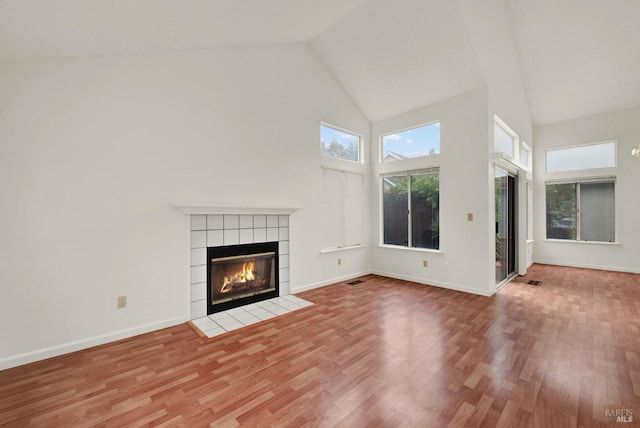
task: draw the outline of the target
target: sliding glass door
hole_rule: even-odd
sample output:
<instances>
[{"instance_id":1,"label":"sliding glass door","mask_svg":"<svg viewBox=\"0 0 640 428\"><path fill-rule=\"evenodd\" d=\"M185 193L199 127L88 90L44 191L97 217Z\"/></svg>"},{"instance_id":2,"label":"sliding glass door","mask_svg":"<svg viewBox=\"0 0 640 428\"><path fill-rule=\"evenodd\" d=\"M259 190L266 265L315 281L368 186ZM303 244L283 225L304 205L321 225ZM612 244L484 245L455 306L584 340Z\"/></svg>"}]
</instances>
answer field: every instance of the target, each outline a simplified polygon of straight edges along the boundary
<instances>
[{"instance_id":1,"label":"sliding glass door","mask_svg":"<svg viewBox=\"0 0 640 428\"><path fill-rule=\"evenodd\" d=\"M495 173L495 201L496 217L495 240L496 278L496 285L515 274L516 270L516 231L515 200L516 178L512 175L502 170L496 168Z\"/></svg>"}]
</instances>

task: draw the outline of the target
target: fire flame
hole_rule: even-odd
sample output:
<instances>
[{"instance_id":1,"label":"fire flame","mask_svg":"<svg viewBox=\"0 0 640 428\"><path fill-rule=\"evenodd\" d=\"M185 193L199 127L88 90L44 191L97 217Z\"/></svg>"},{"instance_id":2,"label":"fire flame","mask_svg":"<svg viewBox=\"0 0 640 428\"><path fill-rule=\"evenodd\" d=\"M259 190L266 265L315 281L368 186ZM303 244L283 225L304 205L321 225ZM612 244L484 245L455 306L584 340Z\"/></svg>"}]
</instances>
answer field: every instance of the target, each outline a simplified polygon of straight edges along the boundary
<instances>
[{"instance_id":1,"label":"fire flame","mask_svg":"<svg viewBox=\"0 0 640 428\"><path fill-rule=\"evenodd\" d=\"M230 291L227 287L235 283L244 283L255 280L254 269L254 261L250 261L243 263L241 270L229 276L224 277L223 285L220 291L223 293Z\"/></svg>"}]
</instances>

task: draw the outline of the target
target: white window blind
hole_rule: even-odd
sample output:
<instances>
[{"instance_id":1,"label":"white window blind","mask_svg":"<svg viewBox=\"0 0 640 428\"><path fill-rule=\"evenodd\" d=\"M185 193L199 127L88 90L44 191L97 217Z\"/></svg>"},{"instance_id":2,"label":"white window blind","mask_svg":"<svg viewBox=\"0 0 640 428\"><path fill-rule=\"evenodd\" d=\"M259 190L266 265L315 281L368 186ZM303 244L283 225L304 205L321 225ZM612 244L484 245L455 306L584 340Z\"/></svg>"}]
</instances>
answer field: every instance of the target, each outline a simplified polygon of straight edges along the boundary
<instances>
[{"instance_id":1,"label":"white window blind","mask_svg":"<svg viewBox=\"0 0 640 428\"><path fill-rule=\"evenodd\" d=\"M614 199L614 182L602 182L600 183L580 183L580 235L582 241L615 242Z\"/></svg>"},{"instance_id":2,"label":"white window blind","mask_svg":"<svg viewBox=\"0 0 640 428\"><path fill-rule=\"evenodd\" d=\"M323 211L323 248L338 248L363 244L364 191L364 174L323 168L323 186L322 199Z\"/></svg>"}]
</instances>

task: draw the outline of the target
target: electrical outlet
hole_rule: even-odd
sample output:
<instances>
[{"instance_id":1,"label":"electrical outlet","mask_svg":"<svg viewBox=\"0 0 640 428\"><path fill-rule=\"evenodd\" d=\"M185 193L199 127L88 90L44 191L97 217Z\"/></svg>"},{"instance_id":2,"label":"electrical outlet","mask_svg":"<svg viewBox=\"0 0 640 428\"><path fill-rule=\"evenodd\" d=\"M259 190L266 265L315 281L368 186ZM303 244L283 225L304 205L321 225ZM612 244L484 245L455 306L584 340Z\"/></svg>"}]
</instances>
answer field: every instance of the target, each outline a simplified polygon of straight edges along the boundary
<instances>
[{"instance_id":1,"label":"electrical outlet","mask_svg":"<svg viewBox=\"0 0 640 428\"><path fill-rule=\"evenodd\" d=\"M117 301L117 307L120 308L118 309L127 307L127 296L118 296Z\"/></svg>"},{"instance_id":2,"label":"electrical outlet","mask_svg":"<svg viewBox=\"0 0 640 428\"><path fill-rule=\"evenodd\" d=\"M337 260L337 264L340 265L341 265L341 258L338 258Z\"/></svg>"},{"instance_id":3,"label":"electrical outlet","mask_svg":"<svg viewBox=\"0 0 640 428\"><path fill-rule=\"evenodd\" d=\"M428 260L423 260L423 267L427 268L428 266Z\"/></svg>"}]
</instances>

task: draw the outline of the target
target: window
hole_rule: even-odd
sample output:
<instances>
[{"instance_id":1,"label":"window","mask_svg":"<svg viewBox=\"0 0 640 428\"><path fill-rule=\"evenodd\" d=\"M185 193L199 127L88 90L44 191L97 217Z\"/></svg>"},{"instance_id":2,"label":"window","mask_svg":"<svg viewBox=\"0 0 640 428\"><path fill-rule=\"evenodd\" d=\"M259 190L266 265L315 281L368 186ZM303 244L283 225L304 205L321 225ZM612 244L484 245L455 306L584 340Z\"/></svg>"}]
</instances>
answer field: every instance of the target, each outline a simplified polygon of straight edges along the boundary
<instances>
[{"instance_id":1,"label":"window","mask_svg":"<svg viewBox=\"0 0 640 428\"><path fill-rule=\"evenodd\" d=\"M358 163L360 160L360 137L343 130L321 124L320 129L320 135L321 151L322 155L329 157Z\"/></svg>"},{"instance_id":2,"label":"window","mask_svg":"<svg viewBox=\"0 0 640 428\"><path fill-rule=\"evenodd\" d=\"M413 248L439 249L439 168L428 169L397 173L386 174L382 176L383 204L383 244L403 246Z\"/></svg>"},{"instance_id":3,"label":"window","mask_svg":"<svg viewBox=\"0 0 640 428\"><path fill-rule=\"evenodd\" d=\"M498 123L496 117L496 122L494 125L494 137L495 151L503 153L512 158L514 157L515 137L502 126Z\"/></svg>"},{"instance_id":4,"label":"window","mask_svg":"<svg viewBox=\"0 0 640 428\"><path fill-rule=\"evenodd\" d=\"M382 162L386 162L432 155L440 152L440 122L434 123L405 130L388 135L382 137Z\"/></svg>"},{"instance_id":5,"label":"window","mask_svg":"<svg viewBox=\"0 0 640 428\"><path fill-rule=\"evenodd\" d=\"M615 178L606 178L563 183L547 183L546 188L546 208L547 238L584 241L607 242L615 242Z\"/></svg>"},{"instance_id":6,"label":"window","mask_svg":"<svg viewBox=\"0 0 640 428\"><path fill-rule=\"evenodd\" d=\"M355 173L344 171L322 168L323 182L322 202L324 215L323 248L339 248L363 244L363 227L362 220L364 216L364 175L360 173Z\"/></svg>"},{"instance_id":7,"label":"window","mask_svg":"<svg viewBox=\"0 0 640 428\"><path fill-rule=\"evenodd\" d=\"M610 141L608 142L598 143L573 147L546 150L546 172L552 172L571 171L587 169L614 167L616 166L616 141Z\"/></svg>"},{"instance_id":8,"label":"window","mask_svg":"<svg viewBox=\"0 0 640 428\"><path fill-rule=\"evenodd\" d=\"M365 215L365 167L361 161L362 145L361 138L352 132L337 127L320 124L321 165L322 177L322 214L323 218L322 231L322 249L334 249L364 244L364 228L363 219Z\"/></svg>"}]
</instances>

